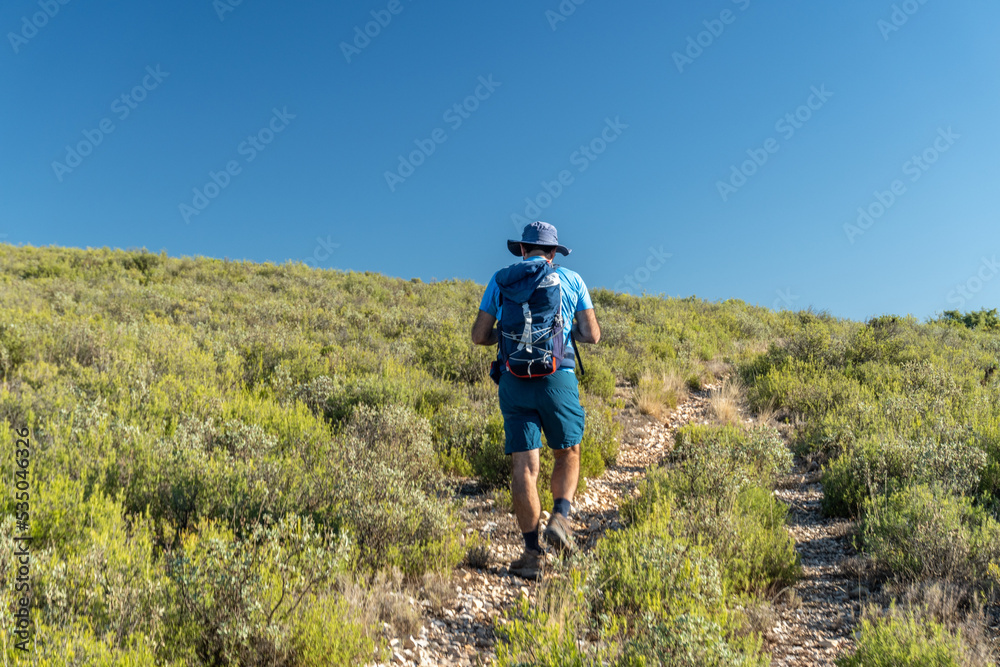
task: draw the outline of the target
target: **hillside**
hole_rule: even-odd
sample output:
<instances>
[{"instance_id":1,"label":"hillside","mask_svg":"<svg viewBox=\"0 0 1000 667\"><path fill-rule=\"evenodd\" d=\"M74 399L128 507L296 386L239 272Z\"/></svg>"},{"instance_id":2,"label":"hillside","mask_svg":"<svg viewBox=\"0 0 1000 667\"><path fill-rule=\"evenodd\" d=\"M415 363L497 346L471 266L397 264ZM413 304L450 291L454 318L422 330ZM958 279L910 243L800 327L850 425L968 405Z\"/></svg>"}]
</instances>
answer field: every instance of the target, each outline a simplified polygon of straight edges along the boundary
<instances>
[{"instance_id":1,"label":"hillside","mask_svg":"<svg viewBox=\"0 0 1000 667\"><path fill-rule=\"evenodd\" d=\"M435 662L561 665L723 665L794 664L993 664L998 657L1000 562L1000 404L996 372L1000 343L995 313L948 314L935 323L885 315L862 324L812 312L775 312L736 301L718 303L592 292L603 341L581 350L587 368L580 395L587 412L578 513L585 548L536 585L505 576L514 539L502 423L487 368L494 352L468 341L483 287L462 280L427 284L375 275L109 250L0 247L0 437L8 453L0 462L7 488L0 564L5 610L0 627L6 661L46 665L318 665ZM20 536L30 536L30 653L18 650L18 629ZM820 612L839 607L857 610L808 644L793 644ZM472 580L510 589L487 609L458 591ZM472 627L465 652L431 647L425 635L456 637ZM809 590L833 581L832 603L811 599ZM552 509L546 486L552 458L543 456L543 509Z\"/></svg>"}]
</instances>

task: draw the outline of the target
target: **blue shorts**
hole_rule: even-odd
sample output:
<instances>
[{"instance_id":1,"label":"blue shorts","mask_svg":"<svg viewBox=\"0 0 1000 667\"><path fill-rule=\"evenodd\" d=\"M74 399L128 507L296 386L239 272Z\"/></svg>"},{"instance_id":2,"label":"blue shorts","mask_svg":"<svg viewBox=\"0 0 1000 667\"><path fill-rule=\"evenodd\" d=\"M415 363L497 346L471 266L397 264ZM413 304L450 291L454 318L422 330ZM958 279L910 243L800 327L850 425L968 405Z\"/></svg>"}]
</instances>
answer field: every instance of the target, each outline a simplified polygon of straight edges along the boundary
<instances>
[{"instance_id":1,"label":"blue shorts","mask_svg":"<svg viewBox=\"0 0 1000 667\"><path fill-rule=\"evenodd\" d=\"M581 443L584 432L585 412L579 400L578 384L575 372L559 371L542 378L525 379L517 378L507 371L501 376L499 387L499 401L504 420L506 455L542 448L541 435L544 431L547 444L552 449L565 449Z\"/></svg>"}]
</instances>

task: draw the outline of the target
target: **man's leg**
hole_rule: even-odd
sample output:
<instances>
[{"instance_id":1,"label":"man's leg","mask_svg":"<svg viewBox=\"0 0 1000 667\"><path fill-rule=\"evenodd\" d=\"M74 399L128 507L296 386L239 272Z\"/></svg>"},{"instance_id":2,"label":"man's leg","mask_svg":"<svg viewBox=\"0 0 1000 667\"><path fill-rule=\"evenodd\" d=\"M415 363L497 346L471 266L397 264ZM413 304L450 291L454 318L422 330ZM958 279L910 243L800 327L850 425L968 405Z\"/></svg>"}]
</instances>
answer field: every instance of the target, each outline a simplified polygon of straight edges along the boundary
<instances>
[{"instance_id":1,"label":"man's leg","mask_svg":"<svg viewBox=\"0 0 1000 667\"><path fill-rule=\"evenodd\" d=\"M553 450L554 459L554 466L551 481L551 491L554 499L564 499L571 503L578 485L580 462L580 444L569 448L558 450Z\"/></svg>"},{"instance_id":2,"label":"man's leg","mask_svg":"<svg viewBox=\"0 0 1000 667\"><path fill-rule=\"evenodd\" d=\"M562 450L552 450L555 460L551 483L551 489L554 501L552 514L548 522L544 535L545 539L561 552L573 550L573 532L568 519L579 476L580 448L579 444Z\"/></svg>"},{"instance_id":3,"label":"man's leg","mask_svg":"<svg viewBox=\"0 0 1000 667\"><path fill-rule=\"evenodd\" d=\"M512 454L513 473L512 482L512 496L515 512L520 530L524 534L529 534L538 530L540 515L540 504L537 492L537 479L539 472L539 449L522 452L516 452Z\"/></svg>"},{"instance_id":4,"label":"man's leg","mask_svg":"<svg viewBox=\"0 0 1000 667\"><path fill-rule=\"evenodd\" d=\"M533 580L539 577L545 564L545 556L539 542L540 505L537 492L537 479L539 472L539 449L512 453L513 474L512 479L512 497L518 524L525 542L525 549L521 556L510 564L509 570L511 574Z\"/></svg>"},{"instance_id":5,"label":"man's leg","mask_svg":"<svg viewBox=\"0 0 1000 667\"><path fill-rule=\"evenodd\" d=\"M545 397L545 407L540 412L546 437L552 449L554 464L551 486L553 498L553 510L544 534L547 541L562 552L571 551L573 547L573 533L569 517L579 478L581 442L583 438L585 425L585 412L580 403L577 379L573 373L557 372L550 377Z\"/></svg>"}]
</instances>

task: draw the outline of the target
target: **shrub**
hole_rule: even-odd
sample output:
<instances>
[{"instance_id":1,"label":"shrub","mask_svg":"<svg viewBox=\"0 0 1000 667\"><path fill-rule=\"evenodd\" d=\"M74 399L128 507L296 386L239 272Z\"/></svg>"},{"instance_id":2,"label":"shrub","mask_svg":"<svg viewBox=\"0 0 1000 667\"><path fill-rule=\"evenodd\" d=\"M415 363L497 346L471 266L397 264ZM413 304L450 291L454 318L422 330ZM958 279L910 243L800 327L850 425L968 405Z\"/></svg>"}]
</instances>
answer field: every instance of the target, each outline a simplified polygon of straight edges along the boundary
<instances>
[{"instance_id":1,"label":"shrub","mask_svg":"<svg viewBox=\"0 0 1000 667\"><path fill-rule=\"evenodd\" d=\"M1000 559L1000 524L982 508L975 507L968 498L953 495L941 486L918 485L895 492L889 498L877 497L866 502L861 534L863 548L878 568L903 580L914 581L933 579L951 580L984 585L988 583L990 563Z\"/></svg>"},{"instance_id":2,"label":"shrub","mask_svg":"<svg viewBox=\"0 0 1000 667\"><path fill-rule=\"evenodd\" d=\"M417 408L424 400L439 401L426 392L433 387L416 382L421 373L415 370L400 370L398 364L386 362L387 371L379 375L341 376L320 376L297 386L292 393L308 405L313 411L324 416L333 423L340 423L348 418L356 406L364 405L379 409L395 405Z\"/></svg>"},{"instance_id":3,"label":"shrub","mask_svg":"<svg viewBox=\"0 0 1000 667\"><path fill-rule=\"evenodd\" d=\"M153 529L146 517L134 516L127 521L122 517L121 505L109 501L93 517L92 522L81 527L82 537L70 550L65 542L60 549L50 548L38 554L34 572L35 598L40 602L39 621L52 627L68 627L84 619L90 630L110 645L122 649L145 643L162 644L166 633L164 610L168 605L168 582L162 564L155 556Z\"/></svg>"},{"instance_id":4,"label":"shrub","mask_svg":"<svg viewBox=\"0 0 1000 667\"><path fill-rule=\"evenodd\" d=\"M845 362L856 364L862 364L870 362L882 362L890 364L898 364L901 360L901 354L905 347L905 343L902 339L901 335L904 324L897 316L883 316L871 319L864 327L857 330L850 342L845 352Z\"/></svg>"},{"instance_id":5,"label":"shrub","mask_svg":"<svg viewBox=\"0 0 1000 667\"><path fill-rule=\"evenodd\" d=\"M772 487L779 476L787 473L791 467L792 455L774 428L763 424L748 427L688 425L676 431L674 449L669 460L687 476L689 487L680 495L698 495L715 494L720 489L738 490L749 483Z\"/></svg>"},{"instance_id":6,"label":"shrub","mask_svg":"<svg viewBox=\"0 0 1000 667\"><path fill-rule=\"evenodd\" d=\"M648 614L658 618L669 619L685 613L717 614L723 611L725 598L718 564L705 548L675 536L672 531L670 512L661 512L648 520L620 531L607 534L598 544L598 580L603 582L603 596L599 602L599 609L609 613L638 617Z\"/></svg>"},{"instance_id":7,"label":"shrub","mask_svg":"<svg viewBox=\"0 0 1000 667\"><path fill-rule=\"evenodd\" d=\"M892 616L874 621L868 618L862 620L860 632L854 653L836 661L839 667L967 667L960 634L953 635L947 632L943 626L933 621L920 619L911 614L906 616Z\"/></svg>"},{"instance_id":8,"label":"shrub","mask_svg":"<svg viewBox=\"0 0 1000 667\"><path fill-rule=\"evenodd\" d=\"M231 420L219 429L213 421L180 420L171 436L148 438L134 432L122 433L122 463L112 478L123 487L125 505L130 512L147 511L158 525L161 534L191 529L200 519L225 519L240 527L270 508L274 511L285 498L284 492L295 484L279 457L276 438L266 434L258 427Z\"/></svg>"},{"instance_id":9,"label":"shrub","mask_svg":"<svg viewBox=\"0 0 1000 667\"><path fill-rule=\"evenodd\" d=\"M150 665L162 665L166 667L186 667L191 663L185 659L165 660L157 655L155 642L140 636L133 637L126 647L118 647L94 631L84 619L75 619L67 624L54 626L36 622L34 636L29 646L31 664L35 667L81 667L85 666L106 667L144 667ZM14 648L12 644L5 647L4 657L9 664L28 664L24 659L25 652Z\"/></svg>"},{"instance_id":10,"label":"shrub","mask_svg":"<svg viewBox=\"0 0 1000 667\"><path fill-rule=\"evenodd\" d=\"M0 325L0 373L5 381L19 366L25 362L27 347L20 329L15 325L5 323ZM11 318L12 322L18 320Z\"/></svg>"},{"instance_id":11,"label":"shrub","mask_svg":"<svg viewBox=\"0 0 1000 667\"><path fill-rule=\"evenodd\" d=\"M475 475L486 489L510 485L511 472L509 459L504 453L504 434L502 417L495 405L458 403L442 407L433 417L434 447L443 469L452 474L467 476Z\"/></svg>"},{"instance_id":12,"label":"shrub","mask_svg":"<svg viewBox=\"0 0 1000 667\"><path fill-rule=\"evenodd\" d=\"M769 593L794 582L800 570L793 540L786 529L787 507L773 496L761 483L771 484L790 464L790 453L772 427L758 426L745 430L729 426L691 426L678 430L670 467L651 469L640 486L638 496L623 502L621 513L627 524L640 526L664 516L673 516L672 532L685 540L702 545L716 560L727 590L739 593L760 594Z\"/></svg>"},{"instance_id":13,"label":"shrub","mask_svg":"<svg viewBox=\"0 0 1000 667\"><path fill-rule=\"evenodd\" d=\"M710 503L701 505L697 514L689 509L689 534L692 540L700 535L711 547L711 552L720 563L728 589L734 592L769 596L786 587L793 585L800 574L799 559L794 540L786 528L788 508L765 489L750 487L740 491L733 508L721 514L712 515Z\"/></svg>"},{"instance_id":14,"label":"shrub","mask_svg":"<svg viewBox=\"0 0 1000 667\"><path fill-rule=\"evenodd\" d=\"M586 396L581 396L586 415L585 429L581 449L581 476L586 477L597 477L604 473L605 467L616 464L619 448L619 439L622 427L615 419L615 410Z\"/></svg>"},{"instance_id":15,"label":"shrub","mask_svg":"<svg viewBox=\"0 0 1000 667\"><path fill-rule=\"evenodd\" d=\"M497 664L503 667L513 667L528 664L541 667L582 667L603 664L602 652L594 650L588 652L577 638L586 631L589 609L587 572L572 567L564 578L547 580L538 588L536 604L532 604L523 597L509 610L495 629L498 639L497 648Z\"/></svg>"},{"instance_id":16,"label":"shrub","mask_svg":"<svg viewBox=\"0 0 1000 667\"><path fill-rule=\"evenodd\" d=\"M350 559L350 543L342 537L337 538L317 532L311 521L289 516L270 526L259 526L247 540L235 540L231 533L211 523L200 524L198 534L190 533L184 536L181 550L170 556L170 574L175 586L172 624L176 632L170 639L174 647L194 646L198 659L209 664L265 665L286 664L291 660L293 642L289 625L300 602L346 566Z\"/></svg>"},{"instance_id":17,"label":"shrub","mask_svg":"<svg viewBox=\"0 0 1000 667\"><path fill-rule=\"evenodd\" d=\"M376 651L374 627L365 627L361 621L355 617L350 606L343 598L336 595L310 596L303 601L301 610L296 616L292 630L291 649L294 664L303 667L337 667L342 665L370 663Z\"/></svg>"},{"instance_id":18,"label":"shrub","mask_svg":"<svg viewBox=\"0 0 1000 667\"><path fill-rule=\"evenodd\" d=\"M964 326L970 329L981 329L989 331L994 331L1000 328L1000 318L997 313L997 309L989 309L983 308L978 311L973 311L963 314L958 311L945 311L937 321L946 324L953 325Z\"/></svg>"},{"instance_id":19,"label":"shrub","mask_svg":"<svg viewBox=\"0 0 1000 667\"><path fill-rule=\"evenodd\" d=\"M423 489L389 461L382 459L373 459L365 447L355 439L347 439L337 454L337 459L331 467L329 484L334 504L323 512L324 519L330 523L343 522L352 529L361 550L359 564L367 571L396 565L412 576L426 571L449 568L458 563L462 556L457 519L448 502Z\"/></svg>"},{"instance_id":20,"label":"shrub","mask_svg":"<svg viewBox=\"0 0 1000 667\"><path fill-rule=\"evenodd\" d=\"M345 433L348 438L355 440L350 446L357 447L373 460L388 462L408 480L427 490L434 490L442 480L432 443L430 423L405 406L391 405L379 409L366 405L358 405L348 420Z\"/></svg>"},{"instance_id":21,"label":"shrub","mask_svg":"<svg viewBox=\"0 0 1000 667\"><path fill-rule=\"evenodd\" d=\"M788 355L792 358L820 366L824 365L831 359L833 342L830 329L817 319L811 316L804 318L802 327L787 341L786 348Z\"/></svg>"},{"instance_id":22,"label":"shrub","mask_svg":"<svg viewBox=\"0 0 1000 667\"><path fill-rule=\"evenodd\" d=\"M673 516L673 531L687 540L701 544L717 561L728 591L737 593L770 594L795 582L799 574L799 560L794 541L786 529L787 507L765 489L749 486L730 493L723 489L716 494L707 493L711 487L699 487L705 495L682 495L677 492L690 488L686 479L681 479L677 471L654 470L650 472L636 500L627 503L622 512L627 521L640 524L665 514Z\"/></svg>"},{"instance_id":23,"label":"shrub","mask_svg":"<svg viewBox=\"0 0 1000 667\"><path fill-rule=\"evenodd\" d=\"M38 485L33 495L32 534L35 541L33 546L37 549L49 547L61 555L69 554L89 544L91 530L106 531L120 523L123 509L118 501L99 492L88 493L87 486L84 482L60 474Z\"/></svg>"},{"instance_id":24,"label":"shrub","mask_svg":"<svg viewBox=\"0 0 1000 667\"><path fill-rule=\"evenodd\" d=\"M429 328L417 338L416 346L418 359L431 373L443 380L471 384L481 381L488 377L489 365L495 355L495 349L471 345L468 332L471 328L471 321L459 323L450 320Z\"/></svg>"},{"instance_id":25,"label":"shrub","mask_svg":"<svg viewBox=\"0 0 1000 667\"><path fill-rule=\"evenodd\" d=\"M724 628L717 622L698 615L684 614L668 622L657 622L626 644L622 655L614 664L619 667L651 667L658 665L665 667L763 667L770 664L769 656L761 651L762 641L757 635L740 638L728 636Z\"/></svg>"},{"instance_id":26,"label":"shrub","mask_svg":"<svg viewBox=\"0 0 1000 667\"><path fill-rule=\"evenodd\" d=\"M927 439L920 441L894 439L879 442L867 438L840 456L825 468L822 480L824 485L823 511L830 516L855 516L869 496L893 491L906 484L935 483L955 494L974 494L980 486L980 477L987 465L987 454L971 441L939 442Z\"/></svg>"},{"instance_id":27,"label":"shrub","mask_svg":"<svg viewBox=\"0 0 1000 667\"><path fill-rule=\"evenodd\" d=\"M486 569L490 564L492 556L491 547L491 542L488 536L484 538L478 533L472 533L466 541L466 549L464 561L467 566L471 568L482 570Z\"/></svg>"},{"instance_id":28,"label":"shrub","mask_svg":"<svg viewBox=\"0 0 1000 667\"><path fill-rule=\"evenodd\" d=\"M615 377L610 368L607 367L601 357L594 355L588 357L585 363L585 373L580 380L580 385L583 390L605 400L609 400L614 396L615 388Z\"/></svg>"},{"instance_id":29,"label":"shrub","mask_svg":"<svg viewBox=\"0 0 1000 667\"><path fill-rule=\"evenodd\" d=\"M502 417L494 415L487 419L478 448L471 455L472 470L486 489L509 486L512 476L510 457L505 454L505 436Z\"/></svg>"}]
</instances>

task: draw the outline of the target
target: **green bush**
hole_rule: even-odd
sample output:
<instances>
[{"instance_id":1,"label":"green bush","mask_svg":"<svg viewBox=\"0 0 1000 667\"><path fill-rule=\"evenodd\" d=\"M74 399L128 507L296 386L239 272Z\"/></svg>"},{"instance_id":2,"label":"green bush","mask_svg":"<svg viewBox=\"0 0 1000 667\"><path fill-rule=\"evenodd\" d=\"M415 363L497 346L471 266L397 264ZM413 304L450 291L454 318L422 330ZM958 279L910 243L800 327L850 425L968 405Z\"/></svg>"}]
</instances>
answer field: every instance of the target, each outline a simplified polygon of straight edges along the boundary
<instances>
[{"instance_id":1,"label":"green bush","mask_svg":"<svg viewBox=\"0 0 1000 667\"><path fill-rule=\"evenodd\" d=\"M185 535L181 550L170 557L170 574L174 587L171 623L175 631L168 639L168 647L180 653L190 645L201 662L210 664L271 665L287 663L292 657L294 641L290 630L298 602L346 567L350 561L350 543L343 537L337 538L317 532L310 520L289 516L268 527L259 526L247 540L235 540L230 532L210 523L199 525L199 532Z\"/></svg>"},{"instance_id":2,"label":"green bush","mask_svg":"<svg viewBox=\"0 0 1000 667\"><path fill-rule=\"evenodd\" d=\"M905 328L905 323L896 316L884 316L871 319L863 328L857 330L845 349L845 362L856 365L871 362L898 364L902 361L902 354L906 346L902 336Z\"/></svg>"},{"instance_id":3,"label":"green bush","mask_svg":"<svg viewBox=\"0 0 1000 667\"><path fill-rule=\"evenodd\" d=\"M470 310L465 314L469 321L456 322L447 321L437 326L431 327L418 338L416 344L418 358L423 366L436 376L446 381L473 384L487 379L491 361L495 358L495 349L470 345L469 336L474 312Z\"/></svg>"},{"instance_id":4,"label":"green bush","mask_svg":"<svg viewBox=\"0 0 1000 667\"><path fill-rule=\"evenodd\" d=\"M862 619L860 633L854 653L837 660L838 667L967 667L960 634L951 634L941 625L931 620L919 619L912 614L905 616L892 616L878 620Z\"/></svg>"},{"instance_id":5,"label":"green bush","mask_svg":"<svg viewBox=\"0 0 1000 667\"><path fill-rule=\"evenodd\" d=\"M580 385L583 390L605 400L609 400L613 397L615 390L615 377L613 373L600 356L589 354L584 363L585 373L580 380Z\"/></svg>"},{"instance_id":6,"label":"green bush","mask_svg":"<svg viewBox=\"0 0 1000 667\"><path fill-rule=\"evenodd\" d=\"M997 309L989 309L983 308L979 311L974 311L963 314L956 310L945 311L937 321L949 325L964 326L970 329L981 329L989 331L994 331L1000 328L1000 317L998 317Z\"/></svg>"},{"instance_id":7,"label":"green bush","mask_svg":"<svg viewBox=\"0 0 1000 667\"><path fill-rule=\"evenodd\" d=\"M622 655L614 664L619 667L763 667L770 664L770 658L761 651L762 639L753 635L741 638L728 636L723 627L717 622L701 616L684 614L668 622L657 622L626 644Z\"/></svg>"},{"instance_id":8,"label":"green bush","mask_svg":"<svg viewBox=\"0 0 1000 667\"><path fill-rule=\"evenodd\" d=\"M344 665L370 663L376 652L375 628L366 627L353 616L351 609L344 599L334 595L318 596L310 595L303 602L294 622L291 643L294 664L303 667L337 667Z\"/></svg>"},{"instance_id":9,"label":"green bush","mask_svg":"<svg viewBox=\"0 0 1000 667\"><path fill-rule=\"evenodd\" d=\"M973 506L969 498L953 495L941 486L918 485L897 491L887 498L877 496L866 503L861 533L862 548L879 569L907 581L943 579L983 586L988 585L990 563L1000 562L1000 523L982 508Z\"/></svg>"},{"instance_id":10,"label":"green bush","mask_svg":"<svg viewBox=\"0 0 1000 667\"><path fill-rule=\"evenodd\" d=\"M431 492L438 487L442 480L432 441L431 425L426 419L419 417L410 409L404 406L392 405L379 409L366 405L359 405L354 411L347 423L345 432L348 438L353 440L352 447L357 447L373 460L388 462L408 480Z\"/></svg>"},{"instance_id":11,"label":"green bush","mask_svg":"<svg viewBox=\"0 0 1000 667\"><path fill-rule=\"evenodd\" d=\"M824 486L823 510L830 516L855 516L869 496L890 492L906 484L935 483L956 494L975 494L980 486L982 476L987 468L988 455L972 441L937 442L932 440L914 441L891 440L879 442L865 439L825 467L822 479Z\"/></svg>"},{"instance_id":12,"label":"green bush","mask_svg":"<svg viewBox=\"0 0 1000 667\"><path fill-rule=\"evenodd\" d=\"M604 664L602 650L586 650L578 639L587 629L590 599L586 572L571 567L565 578L546 580L538 590L536 604L522 598L503 616L503 621L495 626L498 641L496 646L497 664L503 667L529 665L541 667L589 667Z\"/></svg>"},{"instance_id":13,"label":"green bush","mask_svg":"<svg viewBox=\"0 0 1000 667\"><path fill-rule=\"evenodd\" d=\"M639 487L639 494L623 503L621 513L628 525L639 526L663 516L673 516L672 532L690 542L702 545L717 560L723 581L730 592L746 594L768 594L793 583L799 575L799 563L793 540L786 528L787 507L759 484L772 484L790 465L790 453L773 428L759 426L746 430L731 426L706 426L690 425L678 430L669 466L651 469Z\"/></svg>"},{"instance_id":14,"label":"green bush","mask_svg":"<svg viewBox=\"0 0 1000 667\"><path fill-rule=\"evenodd\" d=\"M632 617L651 615L657 618L670 619L686 613L717 614L724 612L725 594L718 564L706 548L674 535L669 512L663 512L624 530L607 534L597 545L598 580L603 582L603 595L598 607L605 612Z\"/></svg>"},{"instance_id":15,"label":"green bush","mask_svg":"<svg viewBox=\"0 0 1000 667\"><path fill-rule=\"evenodd\" d=\"M674 448L668 460L675 469L681 472L682 488L674 489L680 497L714 495L727 492L734 493L748 485L773 486L779 476L788 472L791 467L791 454L773 427L758 425L747 428L732 426L688 425L676 431Z\"/></svg>"},{"instance_id":16,"label":"green bush","mask_svg":"<svg viewBox=\"0 0 1000 667\"><path fill-rule=\"evenodd\" d=\"M111 646L125 650L134 644L162 644L167 633L165 611L168 606L169 584L162 562L157 560L151 523L145 517L133 516L128 522L123 518L120 505L108 503L82 531L85 536L70 550L64 542L59 550L52 548L38 553L34 567L35 600L39 605L39 621L51 627L67 627L82 622Z\"/></svg>"},{"instance_id":17,"label":"green bush","mask_svg":"<svg viewBox=\"0 0 1000 667\"><path fill-rule=\"evenodd\" d=\"M619 440L622 427L615 419L616 411L585 395L580 398L586 413L584 437L581 446L581 474L585 477L597 477L604 473L605 467L616 464L619 448Z\"/></svg>"},{"instance_id":18,"label":"green bush","mask_svg":"<svg viewBox=\"0 0 1000 667\"><path fill-rule=\"evenodd\" d=\"M276 497L294 484L280 460L276 440L257 427L230 420L220 428L211 420L198 422L182 420L170 436L152 437L134 431L124 433L120 443L122 463L114 474L112 487L121 484L126 507L131 512L147 511L160 526L160 534L189 530L201 519L226 519L241 525L275 504Z\"/></svg>"},{"instance_id":19,"label":"green bush","mask_svg":"<svg viewBox=\"0 0 1000 667\"><path fill-rule=\"evenodd\" d=\"M710 511L711 504L703 504L698 515L688 509L688 532L694 537L700 534L711 547L711 551L720 563L727 586L731 591L771 597L778 591L795 583L800 574L799 557L795 547L795 541L789 533L786 526L788 508L765 489L750 486L740 492L732 509L720 515Z\"/></svg>"},{"instance_id":20,"label":"green bush","mask_svg":"<svg viewBox=\"0 0 1000 667\"><path fill-rule=\"evenodd\" d=\"M690 488L687 478L677 470L653 469L640 489L639 497L626 503L622 515L633 524L654 520L659 515L670 514L673 518L673 531L687 540L702 544L717 561L727 589L734 593L769 595L795 582L799 575L799 560L794 540L786 529L787 508L766 489L750 486L728 493L723 489L716 495L711 494L708 487L700 487L705 495L682 495Z\"/></svg>"},{"instance_id":21,"label":"green bush","mask_svg":"<svg viewBox=\"0 0 1000 667\"><path fill-rule=\"evenodd\" d=\"M165 667L186 667L191 663L185 660L166 660L158 657L155 643L151 640L138 636L132 638L126 647L118 647L108 642L106 637L96 633L85 620L75 620L65 625L54 626L36 622L34 636L27 654L11 645L4 646L3 655L8 664L30 664L36 667L146 667L150 665L161 665ZM30 663L24 659L30 655Z\"/></svg>"},{"instance_id":22,"label":"green bush","mask_svg":"<svg viewBox=\"0 0 1000 667\"><path fill-rule=\"evenodd\" d=\"M372 459L365 443L355 438L346 438L341 444L322 484L329 501L320 514L323 522L332 525L346 524L357 538L360 549L359 565L368 570L394 566L401 568L407 575L416 575L428 570L439 570L452 567L460 561L463 553L459 539L460 531L452 504L432 490L424 489L391 459ZM429 463L435 464L433 456Z\"/></svg>"},{"instance_id":23,"label":"green bush","mask_svg":"<svg viewBox=\"0 0 1000 667\"><path fill-rule=\"evenodd\" d=\"M504 438L503 421L496 404L474 403L457 403L443 407L433 416L434 448L443 469L452 474L476 477L486 489L509 486L511 475L510 460L504 453Z\"/></svg>"}]
</instances>

